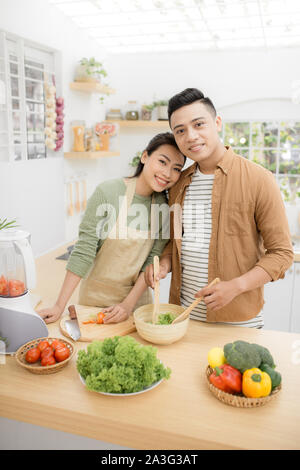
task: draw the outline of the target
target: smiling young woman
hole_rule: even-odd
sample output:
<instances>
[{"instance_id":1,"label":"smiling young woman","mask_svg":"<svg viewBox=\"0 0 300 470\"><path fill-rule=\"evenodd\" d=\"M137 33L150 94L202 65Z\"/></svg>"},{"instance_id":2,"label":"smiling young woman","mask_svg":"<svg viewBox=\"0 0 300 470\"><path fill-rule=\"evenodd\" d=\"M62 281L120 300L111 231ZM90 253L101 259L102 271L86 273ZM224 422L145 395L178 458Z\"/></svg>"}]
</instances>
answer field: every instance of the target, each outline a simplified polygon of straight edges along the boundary
<instances>
[{"instance_id":1,"label":"smiling young woman","mask_svg":"<svg viewBox=\"0 0 300 470\"><path fill-rule=\"evenodd\" d=\"M120 322L128 318L135 308L152 302L152 296L144 280L144 271L155 255L160 256L168 240L165 236L164 221L159 220L158 227L153 230L154 210L158 206L167 205L166 191L178 181L186 159L178 148L172 133L163 133L155 136L149 143L142 155L141 161L133 177L115 179L103 182L96 189L88 202L87 208L79 228L79 238L68 261L65 279L54 307L37 312L49 323L58 320L65 308L69 299L80 281L79 304L100 307L105 314L104 323ZM153 238L153 233L158 235Z\"/></svg>"},{"instance_id":2,"label":"smiling young woman","mask_svg":"<svg viewBox=\"0 0 300 470\"><path fill-rule=\"evenodd\" d=\"M141 195L148 196L155 192L166 191L176 183L179 178L182 169L185 162L185 158L179 150L175 142L173 134L167 132L159 134L152 139L142 154L141 159L134 175L133 178L137 178L136 192Z\"/></svg>"}]
</instances>

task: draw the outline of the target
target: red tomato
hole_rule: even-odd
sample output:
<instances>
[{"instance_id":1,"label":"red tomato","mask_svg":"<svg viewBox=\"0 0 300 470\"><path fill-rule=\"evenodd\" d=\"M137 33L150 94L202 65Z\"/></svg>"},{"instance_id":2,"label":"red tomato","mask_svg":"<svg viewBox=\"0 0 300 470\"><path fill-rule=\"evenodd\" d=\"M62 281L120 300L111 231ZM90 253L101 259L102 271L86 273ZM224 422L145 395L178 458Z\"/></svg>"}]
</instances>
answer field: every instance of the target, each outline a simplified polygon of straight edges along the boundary
<instances>
[{"instance_id":1,"label":"red tomato","mask_svg":"<svg viewBox=\"0 0 300 470\"><path fill-rule=\"evenodd\" d=\"M34 348L30 348L32 349L28 350L25 356L26 361L29 363L34 363L38 361L40 357L41 354L39 349L36 347Z\"/></svg>"},{"instance_id":2,"label":"red tomato","mask_svg":"<svg viewBox=\"0 0 300 470\"><path fill-rule=\"evenodd\" d=\"M42 358L41 363L42 366L47 366L56 364L56 361L53 355L49 355L51 356L46 356Z\"/></svg>"},{"instance_id":3,"label":"red tomato","mask_svg":"<svg viewBox=\"0 0 300 470\"><path fill-rule=\"evenodd\" d=\"M57 347L65 347L65 344L64 343L60 341L55 339L55 340L52 341L51 346L55 351Z\"/></svg>"},{"instance_id":4,"label":"red tomato","mask_svg":"<svg viewBox=\"0 0 300 470\"><path fill-rule=\"evenodd\" d=\"M44 340L40 342L37 347L38 347L38 349L42 352L45 348L50 347L50 345L48 341Z\"/></svg>"},{"instance_id":5,"label":"red tomato","mask_svg":"<svg viewBox=\"0 0 300 470\"><path fill-rule=\"evenodd\" d=\"M5 277L2 275L0 278L0 295L5 296L9 295L8 294L8 283Z\"/></svg>"},{"instance_id":6,"label":"red tomato","mask_svg":"<svg viewBox=\"0 0 300 470\"><path fill-rule=\"evenodd\" d=\"M41 355L41 359L43 359L45 357L50 356L54 356L54 352L52 348L52 347L49 346L42 350Z\"/></svg>"},{"instance_id":7,"label":"red tomato","mask_svg":"<svg viewBox=\"0 0 300 470\"><path fill-rule=\"evenodd\" d=\"M18 296L24 294L25 290L25 286L23 282L18 280L12 279L13 280L9 280L8 283L9 295L12 297Z\"/></svg>"},{"instance_id":8,"label":"red tomato","mask_svg":"<svg viewBox=\"0 0 300 470\"><path fill-rule=\"evenodd\" d=\"M70 356L70 352L68 348L66 347L60 347L55 350L55 360L56 358L57 362L61 362L65 360Z\"/></svg>"}]
</instances>

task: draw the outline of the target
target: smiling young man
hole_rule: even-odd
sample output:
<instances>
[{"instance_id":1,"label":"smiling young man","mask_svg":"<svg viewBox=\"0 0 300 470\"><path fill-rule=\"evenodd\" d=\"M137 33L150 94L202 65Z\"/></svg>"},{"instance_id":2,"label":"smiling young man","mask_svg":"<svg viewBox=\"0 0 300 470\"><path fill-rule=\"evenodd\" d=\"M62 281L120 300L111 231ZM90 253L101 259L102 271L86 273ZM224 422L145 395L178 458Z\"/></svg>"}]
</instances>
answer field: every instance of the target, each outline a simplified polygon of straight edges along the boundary
<instances>
[{"instance_id":1,"label":"smiling young man","mask_svg":"<svg viewBox=\"0 0 300 470\"><path fill-rule=\"evenodd\" d=\"M263 327L263 285L284 277L284 273L293 262L293 253L285 210L278 186L272 174L262 167L234 153L231 147L225 147L218 136L222 126L222 121L210 99L204 96L202 92L194 88L189 88L170 98L168 111L170 126L174 134L176 142L181 152L195 163L184 171L180 179L170 191L169 200L170 206L180 205L182 210L180 216L171 215L171 240L165 249L160 260L160 271L159 278L163 278L172 270L172 278L170 292L170 303L186 306L190 305L195 297L204 296L204 301L200 302L191 314L191 319L259 328ZM153 287L153 265L147 267L145 275L147 284ZM204 287L217 277L222 281L211 287Z\"/></svg>"}]
</instances>

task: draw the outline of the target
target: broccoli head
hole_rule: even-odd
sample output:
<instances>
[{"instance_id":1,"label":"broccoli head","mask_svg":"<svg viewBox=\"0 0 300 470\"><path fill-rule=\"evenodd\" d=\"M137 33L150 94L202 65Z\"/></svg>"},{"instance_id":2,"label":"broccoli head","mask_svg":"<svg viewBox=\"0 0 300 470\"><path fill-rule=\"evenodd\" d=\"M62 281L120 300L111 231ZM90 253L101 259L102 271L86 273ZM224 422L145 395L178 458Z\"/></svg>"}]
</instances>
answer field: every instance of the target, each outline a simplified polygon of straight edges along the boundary
<instances>
[{"instance_id":1,"label":"broccoli head","mask_svg":"<svg viewBox=\"0 0 300 470\"><path fill-rule=\"evenodd\" d=\"M261 364L268 364L270 367L275 368L275 364L272 356L269 350L266 348L260 345L254 343L251 345L255 346L260 356L261 360Z\"/></svg>"},{"instance_id":2,"label":"broccoli head","mask_svg":"<svg viewBox=\"0 0 300 470\"><path fill-rule=\"evenodd\" d=\"M234 342L226 344L224 347L224 354L227 362L233 367L239 370L243 373L245 370L259 367L261 363L261 358L260 354L257 349L254 345L242 340L238 340Z\"/></svg>"}]
</instances>

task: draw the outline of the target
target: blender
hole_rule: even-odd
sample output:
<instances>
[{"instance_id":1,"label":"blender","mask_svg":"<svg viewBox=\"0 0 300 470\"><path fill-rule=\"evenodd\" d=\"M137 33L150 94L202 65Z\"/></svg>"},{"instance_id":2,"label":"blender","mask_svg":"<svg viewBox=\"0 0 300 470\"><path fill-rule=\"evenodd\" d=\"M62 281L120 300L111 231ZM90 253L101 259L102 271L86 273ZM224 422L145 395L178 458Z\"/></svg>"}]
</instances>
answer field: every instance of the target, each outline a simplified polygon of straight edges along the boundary
<instances>
[{"instance_id":1,"label":"blender","mask_svg":"<svg viewBox=\"0 0 300 470\"><path fill-rule=\"evenodd\" d=\"M36 283L36 276L35 263L32 250L30 243L30 234L26 231L8 229L0 231L0 353L12 354L22 345L34 339L48 336L48 330L44 321L33 309L30 298L29 289L34 288Z\"/></svg>"}]
</instances>

